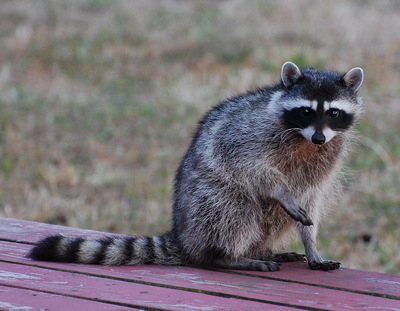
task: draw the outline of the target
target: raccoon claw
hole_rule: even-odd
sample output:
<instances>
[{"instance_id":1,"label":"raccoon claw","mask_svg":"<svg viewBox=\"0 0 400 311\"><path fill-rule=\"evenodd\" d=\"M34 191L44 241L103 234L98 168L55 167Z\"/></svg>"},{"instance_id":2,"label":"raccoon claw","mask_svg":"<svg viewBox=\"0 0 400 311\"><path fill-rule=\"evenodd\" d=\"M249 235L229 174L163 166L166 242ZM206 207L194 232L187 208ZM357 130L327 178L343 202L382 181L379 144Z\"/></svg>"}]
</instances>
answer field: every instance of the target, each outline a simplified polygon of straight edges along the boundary
<instances>
[{"instance_id":1,"label":"raccoon claw","mask_svg":"<svg viewBox=\"0 0 400 311\"><path fill-rule=\"evenodd\" d=\"M313 270L321 270L325 271L334 270L340 268L340 262L339 262L327 260L320 262L312 261L314 262L309 262L309 267Z\"/></svg>"},{"instance_id":2,"label":"raccoon claw","mask_svg":"<svg viewBox=\"0 0 400 311\"><path fill-rule=\"evenodd\" d=\"M313 225L313 224L312 220L308 217L307 213L304 209L300 208L293 211L292 212L294 213L289 213L289 214L293 219L302 223L303 225L308 226Z\"/></svg>"},{"instance_id":3,"label":"raccoon claw","mask_svg":"<svg viewBox=\"0 0 400 311\"><path fill-rule=\"evenodd\" d=\"M280 270L281 264L273 261L263 261L258 264L258 269L255 270L257 270L265 272L272 272Z\"/></svg>"},{"instance_id":4,"label":"raccoon claw","mask_svg":"<svg viewBox=\"0 0 400 311\"><path fill-rule=\"evenodd\" d=\"M307 213L304 209L300 208L299 211L299 212L301 215L302 216L300 220L299 220L303 225L308 226L313 225L313 224L312 220L308 217Z\"/></svg>"}]
</instances>

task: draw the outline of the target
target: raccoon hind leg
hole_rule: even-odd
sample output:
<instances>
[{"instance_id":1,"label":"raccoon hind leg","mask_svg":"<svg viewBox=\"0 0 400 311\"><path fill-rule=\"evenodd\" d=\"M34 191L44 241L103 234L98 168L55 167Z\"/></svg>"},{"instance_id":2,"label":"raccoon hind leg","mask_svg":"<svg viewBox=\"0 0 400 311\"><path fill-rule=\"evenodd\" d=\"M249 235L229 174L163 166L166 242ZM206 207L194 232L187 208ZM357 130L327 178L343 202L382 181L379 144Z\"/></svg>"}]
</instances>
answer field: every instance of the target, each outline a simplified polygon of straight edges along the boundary
<instances>
[{"instance_id":1,"label":"raccoon hind leg","mask_svg":"<svg viewBox=\"0 0 400 311\"><path fill-rule=\"evenodd\" d=\"M259 271L267 272L268 271L276 271L280 270L280 264L274 261L270 260L261 260L251 259L243 257L244 258L232 259L224 258L216 259L213 263L215 267L226 269L244 270Z\"/></svg>"},{"instance_id":2,"label":"raccoon hind leg","mask_svg":"<svg viewBox=\"0 0 400 311\"><path fill-rule=\"evenodd\" d=\"M278 263L291 262L306 262L307 260L306 255L304 254L299 254L295 252L293 252L273 253L273 252L269 250L265 252L260 256L254 257L255 258L262 261L273 261Z\"/></svg>"},{"instance_id":3,"label":"raccoon hind leg","mask_svg":"<svg viewBox=\"0 0 400 311\"><path fill-rule=\"evenodd\" d=\"M281 253L273 254L270 259L276 262L305 262L307 261L306 256L305 254L299 254L295 252L284 252L286 253Z\"/></svg>"}]
</instances>

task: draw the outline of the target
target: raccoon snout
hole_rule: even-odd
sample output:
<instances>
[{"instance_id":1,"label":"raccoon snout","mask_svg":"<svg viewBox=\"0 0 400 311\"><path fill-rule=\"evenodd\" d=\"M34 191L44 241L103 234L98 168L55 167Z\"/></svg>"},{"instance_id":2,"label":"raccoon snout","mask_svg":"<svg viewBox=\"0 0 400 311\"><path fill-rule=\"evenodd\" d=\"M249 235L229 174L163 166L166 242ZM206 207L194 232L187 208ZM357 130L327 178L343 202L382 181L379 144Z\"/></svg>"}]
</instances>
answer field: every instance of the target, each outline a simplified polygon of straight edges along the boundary
<instances>
[{"instance_id":1,"label":"raccoon snout","mask_svg":"<svg viewBox=\"0 0 400 311\"><path fill-rule=\"evenodd\" d=\"M326 139L325 135L321 133L317 133L317 132L313 134L311 139L314 144L316 144L321 145L325 143Z\"/></svg>"}]
</instances>

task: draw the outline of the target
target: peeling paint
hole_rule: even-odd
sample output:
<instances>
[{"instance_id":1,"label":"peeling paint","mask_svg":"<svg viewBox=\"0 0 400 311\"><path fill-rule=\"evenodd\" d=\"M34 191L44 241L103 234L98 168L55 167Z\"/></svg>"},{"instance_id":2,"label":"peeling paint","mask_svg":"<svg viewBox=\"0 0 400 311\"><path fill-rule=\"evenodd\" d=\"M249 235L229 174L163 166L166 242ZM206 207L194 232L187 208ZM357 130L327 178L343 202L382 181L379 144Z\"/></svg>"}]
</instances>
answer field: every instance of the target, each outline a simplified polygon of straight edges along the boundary
<instances>
[{"instance_id":1,"label":"peeling paint","mask_svg":"<svg viewBox=\"0 0 400 311\"><path fill-rule=\"evenodd\" d=\"M394 285L400 285L400 282L396 281L385 280L383 279L374 278L370 277L372 278L364 278L364 280L369 282L376 283L380 283Z\"/></svg>"},{"instance_id":2,"label":"peeling paint","mask_svg":"<svg viewBox=\"0 0 400 311\"><path fill-rule=\"evenodd\" d=\"M68 281L50 281L52 282L48 282L51 284L68 284Z\"/></svg>"},{"instance_id":3,"label":"peeling paint","mask_svg":"<svg viewBox=\"0 0 400 311\"><path fill-rule=\"evenodd\" d=\"M199 306L190 305L186 304L175 304L172 306L176 309L187 310L209 311L218 310L231 310L231 308L226 308L219 306L201 306L199 303ZM162 308L167 310L171 308L171 305L160 302L157 306L158 308ZM139 304L141 304L145 305L151 302L154 303L154 301L138 301Z\"/></svg>"},{"instance_id":4,"label":"peeling paint","mask_svg":"<svg viewBox=\"0 0 400 311\"><path fill-rule=\"evenodd\" d=\"M38 280L42 279L40 277L36 277L25 274L18 273L1 270L0 271L0 280L10 281L22 279L34 279Z\"/></svg>"},{"instance_id":5,"label":"peeling paint","mask_svg":"<svg viewBox=\"0 0 400 311\"><path fill-rule=\"evenodd\" d=\"M0 300L0 308L1 310L18 311L25 311L34 310L38 310L32 307L28 306L19 306L11 304L12 303L2 302ZM40 310L44 310L45 309L40 309Z\"/></svg>"}]
</instances>

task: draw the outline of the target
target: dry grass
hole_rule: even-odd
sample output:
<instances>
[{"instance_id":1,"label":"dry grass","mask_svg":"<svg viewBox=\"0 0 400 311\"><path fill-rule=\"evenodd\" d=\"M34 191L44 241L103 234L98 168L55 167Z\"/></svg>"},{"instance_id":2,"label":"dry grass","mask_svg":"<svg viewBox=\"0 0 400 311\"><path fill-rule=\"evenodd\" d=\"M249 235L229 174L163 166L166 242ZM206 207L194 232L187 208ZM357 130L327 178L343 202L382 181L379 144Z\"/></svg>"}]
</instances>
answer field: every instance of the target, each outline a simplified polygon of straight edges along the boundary
<instances>
[{"instance_id":1,"label":"dry grass","mask_svg":"<svg viewBox=\"0 0 400 311\"><path fill-rule=\"evenodd\" d=\"M366 107L364 119L359 126L360 138L348 162L352 176L346 181L344 194L320 233L321 252L327 257L341 260L345 267L400 273L399 230L400 182L400 104L400 31L400 5L395 1L252 1L204 1L154 0L116 1L86 0L2 1L0 8L0 189L0 216L56 223L108 231L142 234L151 234L164 231L169 227L171 188L175 169L187 145L200 116L215 103L235 93L277 80L281 64L288 59L300 65L344 71L358 65L365 69L366 79L361 91Z\"/></svg>"}]
</instances>

